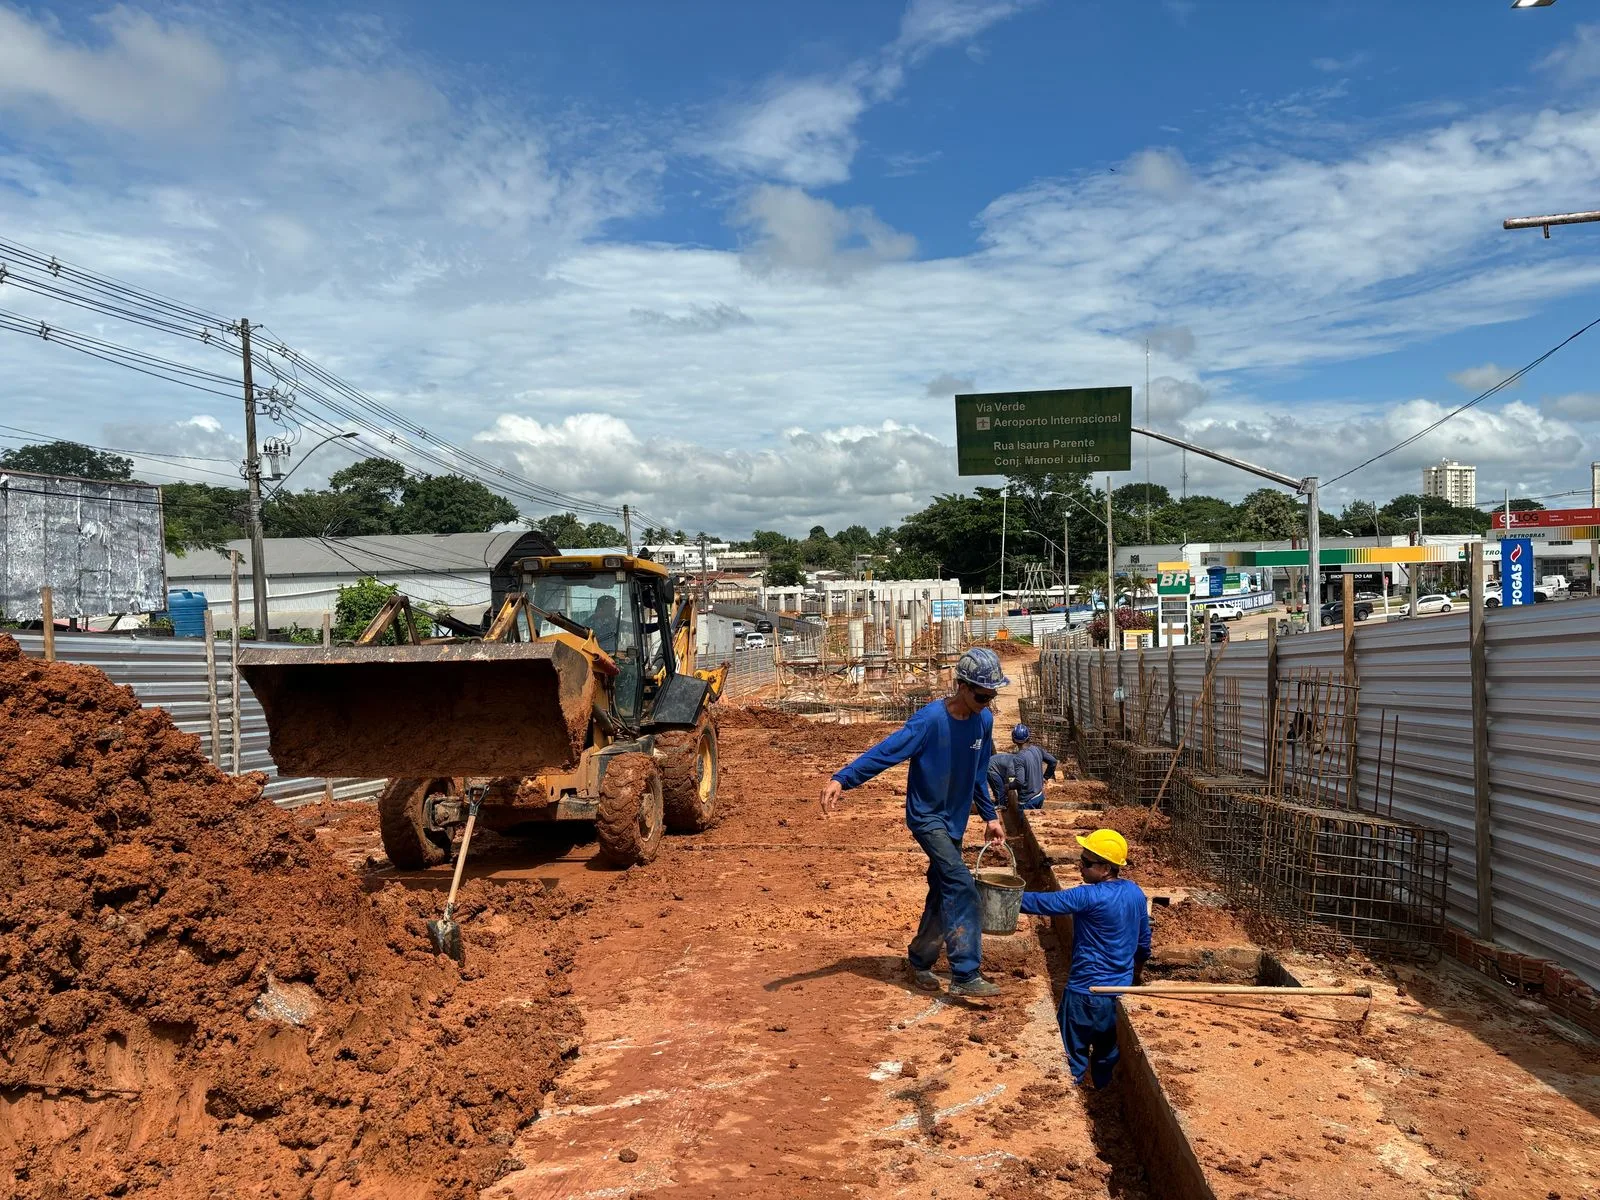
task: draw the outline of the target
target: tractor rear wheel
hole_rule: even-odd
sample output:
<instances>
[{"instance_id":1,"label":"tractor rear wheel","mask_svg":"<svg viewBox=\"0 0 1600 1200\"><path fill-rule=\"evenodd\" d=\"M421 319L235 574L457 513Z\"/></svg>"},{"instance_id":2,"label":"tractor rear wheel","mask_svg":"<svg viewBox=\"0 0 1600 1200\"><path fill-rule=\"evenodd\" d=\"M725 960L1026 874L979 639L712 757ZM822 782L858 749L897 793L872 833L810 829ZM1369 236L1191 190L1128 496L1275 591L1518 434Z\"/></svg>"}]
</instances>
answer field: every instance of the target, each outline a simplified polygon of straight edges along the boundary
<instances>
[{"instance_id":1,"label":"tractor rear wheel","mask_svg":"<svg viewBox=\"0 0 1600 1200\"><path fill-rule=\"evenodd\" d=\"M655 747L661 757L666 827L674 833L693 833L702 831L711 825L716 814L718 779L718 743L714 724L707 718L696 730L663 734L657 737Z\"/></svg>"},{"instance_id":2,"label":"tractor rear wheel","mask_svg":"<svg viewBox=\"0 0 1600 1200\"><path fill-rule=\"evenodd\" d=\"M596 822L596 828L601 858L621 867L652 862L659 850L665 825L661 774L652 756L640 753L625 753L610 758L601 781Z\"/></svg>"},{"instance_id":3,"label":"tractor rear wheel","mask_svg":"<svg viewBox=\"0 0 1600 1200\"><path fill-rule=\"evenodd\" d=\"M451 779L396 778L388 780L378 800L381 840L391 864L400 870L415 870L443 863L451 856L451 840L447 832L428 829L425 805L429 795L447 792L451 789Z\"/></svg>"}]
</instances>

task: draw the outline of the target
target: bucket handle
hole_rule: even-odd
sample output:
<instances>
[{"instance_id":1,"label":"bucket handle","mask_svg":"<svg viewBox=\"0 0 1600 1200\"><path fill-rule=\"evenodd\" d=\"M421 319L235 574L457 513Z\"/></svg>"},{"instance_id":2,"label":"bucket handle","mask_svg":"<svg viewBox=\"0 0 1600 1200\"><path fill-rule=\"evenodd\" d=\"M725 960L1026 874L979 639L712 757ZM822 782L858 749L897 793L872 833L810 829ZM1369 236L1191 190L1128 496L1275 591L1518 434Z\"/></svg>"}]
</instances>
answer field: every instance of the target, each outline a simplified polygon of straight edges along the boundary
<instances>
[{"instance_id":1,"label":"bucket handle","mask_svg":"<svg viewBox=\"0 0 1600 1200\"><path fill-rule=\"evenodd\" d=\"M1015 857L1009 846L1004 843L990 843L985 844L979 851L973 871L980 870L984 854L997 846L1007 854L1010 867L1014 873L1016 866Z\"/></svg>"}]
</instances>

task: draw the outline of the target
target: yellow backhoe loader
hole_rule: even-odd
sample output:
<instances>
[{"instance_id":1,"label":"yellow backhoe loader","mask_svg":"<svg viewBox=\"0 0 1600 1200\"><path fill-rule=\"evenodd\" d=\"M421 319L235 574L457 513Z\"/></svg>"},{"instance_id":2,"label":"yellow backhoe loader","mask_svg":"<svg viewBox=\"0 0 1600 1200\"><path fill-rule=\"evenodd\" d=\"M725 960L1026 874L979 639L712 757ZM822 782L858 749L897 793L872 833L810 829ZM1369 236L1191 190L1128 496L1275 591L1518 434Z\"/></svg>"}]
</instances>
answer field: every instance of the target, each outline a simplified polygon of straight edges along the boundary
<instances>
[{"instance_id":1,"label":"yellow backhoe loader","mask_svg":"<svg viewBox=\"0 0 1600 1200\"><path fill-rule=\"evenodd\" d=\"M525 557L514 564L521 589L508 591L487 631L446 619L445 626L470 636L421 638L407 597L393 596L353 646L241 650L239 668L265 710L273 758L281 774L387 778L379 803L383 844L394 866L409 870L445 861L475 798L478 826L505 833L537 821L592 820L602 856L618 866L650 862L659 849L664 830L699 831L714 819L717 793L717 739L707 708L720 697L728 666L703 671L695 666L695 606L691 594L676 596L666 569L644 558L579 553Z\"/></svg>"}]
</instances>

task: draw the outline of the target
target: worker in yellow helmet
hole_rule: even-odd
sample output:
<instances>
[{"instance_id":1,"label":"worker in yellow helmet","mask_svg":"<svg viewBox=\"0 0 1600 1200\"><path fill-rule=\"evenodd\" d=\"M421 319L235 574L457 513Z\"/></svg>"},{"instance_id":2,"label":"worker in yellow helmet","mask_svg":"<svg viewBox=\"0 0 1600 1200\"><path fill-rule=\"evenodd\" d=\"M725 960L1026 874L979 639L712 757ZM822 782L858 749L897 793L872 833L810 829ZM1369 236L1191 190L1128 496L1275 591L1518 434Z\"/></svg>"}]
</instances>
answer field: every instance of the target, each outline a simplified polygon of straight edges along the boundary
<instances>
[{"instance_id":1,"label":"worker in yellow helmet","mask_svg":"<svg viewBox=\"0 0 1600 1200\"><path fill-rule=\"evenodd\" d=\"M1055 892L1024 892L1020 911L1041 915L1067 915L1073 918L1073 944L1068 981L1061 1000L1058 1019L1071 1073L1080 1085L1088 1074L1097 1089L1109 1086L1118 1057L1115 996L1092 994L1091 987L1139 985L1143 966L1151 952L1151 932L1146 895L1134 882L1119 877L1127 862L1127 840L1117 831L1103 828L1076 839L1082 848L1080 863L1083 885Z\"/></svg>"}]
</instances>

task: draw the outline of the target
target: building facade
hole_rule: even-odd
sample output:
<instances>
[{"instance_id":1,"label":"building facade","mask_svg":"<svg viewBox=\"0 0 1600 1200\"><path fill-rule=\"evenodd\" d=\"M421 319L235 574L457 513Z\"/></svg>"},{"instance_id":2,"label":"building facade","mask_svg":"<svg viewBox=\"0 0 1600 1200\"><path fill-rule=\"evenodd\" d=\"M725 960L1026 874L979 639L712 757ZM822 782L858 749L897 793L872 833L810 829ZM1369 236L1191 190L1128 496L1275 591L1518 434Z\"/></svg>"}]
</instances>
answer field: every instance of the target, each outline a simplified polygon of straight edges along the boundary
<instances>
[{"instance_id":1,"label":"building facade","mask_svg":"<svg viewBox=\"0 0 1600 1200\"><path fill-rule=\"evenodd\" d=\"M1476 469L1474 465L1466 465L1450 460L1443 460L1437 465L1425 467L1422 473L1422 495L1442 498L1456 507L1476 507Z\"/></svg>"}]
</instances>

